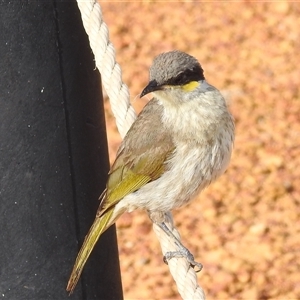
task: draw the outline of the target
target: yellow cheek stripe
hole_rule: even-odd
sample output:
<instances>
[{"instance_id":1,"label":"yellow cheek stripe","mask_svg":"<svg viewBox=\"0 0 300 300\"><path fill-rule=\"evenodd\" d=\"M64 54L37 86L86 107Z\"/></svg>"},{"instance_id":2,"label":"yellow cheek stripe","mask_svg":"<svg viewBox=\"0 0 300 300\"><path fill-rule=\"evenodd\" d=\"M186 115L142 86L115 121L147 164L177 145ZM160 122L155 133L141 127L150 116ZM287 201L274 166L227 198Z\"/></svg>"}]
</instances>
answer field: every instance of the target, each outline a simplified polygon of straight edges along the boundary
<instances>
[{"instance_id":1,"label":"yellow cheek stripe","mask_svg":"<svg viewBox=\"0 0 300 300\"><path fill-rule=\"evenodd\" d=\"M182 89L187 92L191 92L192 91L199 86L199 82L195 81L192 81L182 86Z\"/></svg>"}]
</instances>

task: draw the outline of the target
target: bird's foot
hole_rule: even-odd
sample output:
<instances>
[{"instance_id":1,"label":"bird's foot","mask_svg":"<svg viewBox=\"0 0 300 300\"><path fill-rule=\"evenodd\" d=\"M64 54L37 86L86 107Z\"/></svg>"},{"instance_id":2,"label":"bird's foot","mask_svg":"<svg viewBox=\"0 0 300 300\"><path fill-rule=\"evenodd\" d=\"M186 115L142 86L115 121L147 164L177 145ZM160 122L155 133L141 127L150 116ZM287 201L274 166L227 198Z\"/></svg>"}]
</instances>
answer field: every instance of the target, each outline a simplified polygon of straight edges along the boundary
<instances>
[{"instance_id":1,"label":"bird's foot","mask_svg":"<svg viewBox=\"0 0 300 300\"><path fill-rule=\"evenodd\" d=\"M163 258L163 260L167 265L168 263L168 261L173 258L181 258L183 257L187 259L187 260L190 264L195 270L195 272L199 272L202 270L203 266L202 264L195 261L194 258L194 257L188 249L182 245L179 246L180 249L177 251L172 251L166 252Z\"/></svg>"},{"instance_id":2,"label":"bird's foot","mask_svg":"<svg viewBox=\"0 0 300 300\"><path fill-rule=\"evenodd\" d=\"M170 259L175 258L186 258L190 265L194 268L196 272L200 272L202 270L203 266L202 264L195 261L194 257L191 253L181 242L166 225L164 222L157 222L156 224L169 236L171 240L173 240L178 250L176 251L170 251L166 252L163 258L164 262L167 264Z\"/></svg>"}]
</instances>

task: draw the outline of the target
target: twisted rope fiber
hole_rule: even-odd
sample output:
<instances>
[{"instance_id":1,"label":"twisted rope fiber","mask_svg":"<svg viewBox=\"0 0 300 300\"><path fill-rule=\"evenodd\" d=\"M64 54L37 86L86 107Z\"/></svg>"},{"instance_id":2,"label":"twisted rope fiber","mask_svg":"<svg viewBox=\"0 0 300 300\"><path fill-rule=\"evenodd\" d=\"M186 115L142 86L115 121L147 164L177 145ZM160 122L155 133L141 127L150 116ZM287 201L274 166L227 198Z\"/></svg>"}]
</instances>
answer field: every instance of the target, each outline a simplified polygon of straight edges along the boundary
<instances>
[{"instance_id":1,"label":"twisted rope fiber","mask_svg":"<svg viewBox=\"0 0 300 300\"><path fill-rule=\"evenodd\" d=\"M115 48L109 40L109 36L108 29L102 18L102 13L100 5L96 0L77 0L78 6L80 10L84 27L89 37L90 45L95 57L96 65L100 72L103 85L108 95L113 113L115 117L118 130L123 139L136 117L136 114L129 101L130 97L129 91L127 85L122 82L122 75L120 66L115 60ZM196 274L194 270L185 258L171 258L168 263L170 271L176 283L179 293L183 299L195 299L204 300L205 296L203 290L198 284ZM153 229L156 234L161 246L163 254L167 252L176 250L175 244L169 238L157 225L153 224ZM179 233L174 226L171 213L168 212L166 224L180 240Z\"/></svg>"}]
</instances>

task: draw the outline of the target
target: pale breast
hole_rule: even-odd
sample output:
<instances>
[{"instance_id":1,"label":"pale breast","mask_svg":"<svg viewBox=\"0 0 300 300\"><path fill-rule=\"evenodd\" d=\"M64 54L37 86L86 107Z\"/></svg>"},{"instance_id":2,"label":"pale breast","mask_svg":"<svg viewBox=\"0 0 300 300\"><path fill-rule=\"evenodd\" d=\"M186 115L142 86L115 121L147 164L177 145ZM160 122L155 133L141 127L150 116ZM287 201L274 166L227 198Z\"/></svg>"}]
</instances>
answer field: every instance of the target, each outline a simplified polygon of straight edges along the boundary
<instances>
[{"instance_id":1,"label":"pale breast","mask_svg":"<svg viewBox=\"0 0 300 300\"><path fill-rule=\"evenodd\" d=\"M232 118L228 111L221 95L217 91L215 95L206 95L196 101L201 101L202 105L195 105L195 103L187 103L180 107L164 103L163 125L168 132L170 132L176 149L172 157L166 162L167 166L166 171L160 178L148 183L137 191L123 198L120 204L130 211L139 208L150 210L167 211L177 208L185 204L198 194L199 192L222 174L228 166L231 154L234 135L234 126ZM211 105L208 100L212 97L218 104L220 100L220 105Z\"/></svg>"},{"instance_id":2,"label":"pale breast","mask_svg":"<svg viewBox=\"0 0 300 300\"><path fill-rule=\"evenodd\" d=\"M200 146L183 144L178 146L176 152L168 163L169 171L165 172L161 177L154 181L149 183L136 192L125 197L121 202L131 211L137 208L142 208L150 210L168 211L181 206L187 203L193 198L204 188L222 174L225 170L230 160L231 150L230 143L221 138L217 140L215 145Z\"/></svg>"}]
</instances>

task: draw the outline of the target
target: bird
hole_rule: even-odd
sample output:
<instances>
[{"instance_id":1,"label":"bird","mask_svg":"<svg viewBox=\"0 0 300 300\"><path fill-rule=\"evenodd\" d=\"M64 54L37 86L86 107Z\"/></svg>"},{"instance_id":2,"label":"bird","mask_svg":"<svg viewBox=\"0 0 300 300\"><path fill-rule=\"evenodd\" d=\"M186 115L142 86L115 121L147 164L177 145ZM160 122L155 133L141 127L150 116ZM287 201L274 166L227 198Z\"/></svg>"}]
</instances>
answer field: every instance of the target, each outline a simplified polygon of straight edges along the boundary
<instances>
[{"instance_id":1,"label":"bird","mask_svg":"<svg viewBox=\"0 0 300 300\"><path fill-rule=\"evenodd\" d=\"M178 247L178 251L167 253L164 258L165 261L177 257L186 256L192 266L197 266L201 269L201 264L195 262L191 254L175 237L165 223L165 217L167 212L177 209L188 203L194 198L206 187L224 173L229 163L233 147L235 132L234 119L229 111L225 100L219 90L207 82L204 76L204 71L196 58L184 52L177 50L162 53L155 57L149 71L149 81L146 87L141 91L140 98L152 92L153 97L145 106L125 136L117 152L116 158L110 169L105 189L99 198L100 202L95 219L86 236L75 262L66 290L72 294L79 279L86 262L100 236L125 212L141 209L147 212L151 220L169 235L174 238L174 242Z\"/></svg>"}]
</instances>

